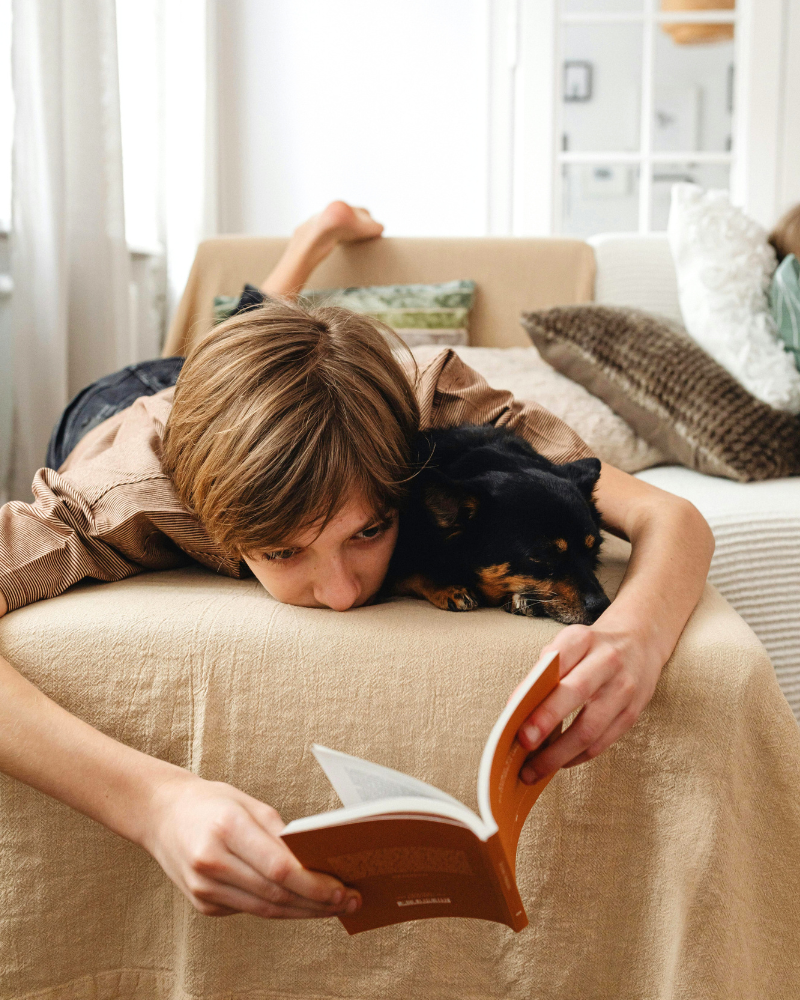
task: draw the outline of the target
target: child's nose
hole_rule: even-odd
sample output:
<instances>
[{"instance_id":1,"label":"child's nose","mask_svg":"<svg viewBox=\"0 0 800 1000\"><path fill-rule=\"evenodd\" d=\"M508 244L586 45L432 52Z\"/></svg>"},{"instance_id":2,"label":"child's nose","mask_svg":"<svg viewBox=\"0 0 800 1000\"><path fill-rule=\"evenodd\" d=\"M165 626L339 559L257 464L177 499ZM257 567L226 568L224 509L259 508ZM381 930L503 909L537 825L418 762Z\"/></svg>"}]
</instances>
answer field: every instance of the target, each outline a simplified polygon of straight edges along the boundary
<instances>
[{"instance_id":1,"label":"child's nose","mask_svg":"<svg viewBox=\"0 0 800 1000\"><path fill-rule=\"evenodd\" d=\"M357 577L344 565L338 561L322 569L315 588L315 597L317 601L325 606L337 611L346 611L357 602L360 595L360 587Z\"/></svg>"}]
</instances>

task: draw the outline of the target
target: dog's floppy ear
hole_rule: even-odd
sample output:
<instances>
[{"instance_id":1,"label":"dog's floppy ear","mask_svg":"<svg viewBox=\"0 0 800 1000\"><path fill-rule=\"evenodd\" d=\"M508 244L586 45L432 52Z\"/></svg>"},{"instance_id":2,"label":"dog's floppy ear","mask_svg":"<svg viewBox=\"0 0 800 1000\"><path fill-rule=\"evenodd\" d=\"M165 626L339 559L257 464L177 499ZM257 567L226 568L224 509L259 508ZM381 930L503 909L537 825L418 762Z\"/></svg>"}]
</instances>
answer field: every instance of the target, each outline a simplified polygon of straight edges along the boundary
<instances>
[{"instance_id":1,"label":"dog's floppy ear","mask_svg":"<svg viewBox=\"0 0 800 1000\"><path fill-rule=\"evenodd\" d=\"M423 493L423 502L440 528L460 530L466 522L474 518L480 503L478 497L470 493L459 484L444 477L437 477L436 481L425 486Z\"/></svg>"},{"instance_id":2,"label":"dog's floppy ear","mask_svg":"<svg viewBox=\"0 0 800 1000\"><path fill-rule=\"evenodd\" d=\"M600 474L601 466L600 460L593 458L584 458L559 466L559 473L565 478L571 480L588 500L592 500L592 495Z\"/></svg>"}]
</instances>

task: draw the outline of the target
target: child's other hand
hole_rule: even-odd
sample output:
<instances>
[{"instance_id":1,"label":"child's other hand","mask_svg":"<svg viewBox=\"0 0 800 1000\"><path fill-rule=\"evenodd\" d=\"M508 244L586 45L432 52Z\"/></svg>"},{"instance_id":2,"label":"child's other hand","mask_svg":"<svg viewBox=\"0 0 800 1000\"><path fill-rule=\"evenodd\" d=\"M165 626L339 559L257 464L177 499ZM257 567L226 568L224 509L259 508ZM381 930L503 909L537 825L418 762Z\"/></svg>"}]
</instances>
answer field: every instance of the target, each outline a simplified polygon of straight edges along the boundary
<instances>
[{"instance_id":1,"label":"child's other hand","mask_svg":"<svg viewBox=\"0 0 800 1000\"><path fill-rule=\"evenodd\" d=\"M531 784L562 768L576 765L595 758L632 727L652 696L663 665L630 637L606 632L596 626L573 625L566 628L550 643L542 649L542 654L557 650L560 655L560 683L523 723L517 736L523 748L532 751L519 774L523 782ZM579 706L584 706L569 727L550 745L533 754L550 732Z\"/></svg>"},{"instance_id":2,"label":"child's other hand","mask_svg":"<svg viewBox=\"0 0 800 1000\"><path fill-rule=\"evenodd\" d=\"M153 797L152 812L141 842L198 911L214 917L243 912L266 918L296 918L323 917L354 912L360 905L359 894L328 875L305 870L278 835L285 826L278 813L270 806L225 783L209 781L187 772L160 785Z\"/></svg>"}]
</instances>

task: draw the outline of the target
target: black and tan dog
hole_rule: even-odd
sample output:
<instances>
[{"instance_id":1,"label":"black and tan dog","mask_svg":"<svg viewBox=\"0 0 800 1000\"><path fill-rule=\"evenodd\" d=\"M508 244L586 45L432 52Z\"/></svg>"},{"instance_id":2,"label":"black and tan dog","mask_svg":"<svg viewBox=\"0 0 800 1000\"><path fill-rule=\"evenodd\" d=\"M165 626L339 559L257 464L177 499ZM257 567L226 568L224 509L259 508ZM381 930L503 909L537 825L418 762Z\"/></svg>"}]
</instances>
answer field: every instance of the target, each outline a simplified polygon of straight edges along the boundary
<instances>
[{"instance_id":1,"label":"black and tan dog","mask_svg":"<svg viewBox=\"0 0 800 1000\"><path fill-rule=\"evenodd\" d=\"M592 624L610 603L595 575L601 541L600 517L592 497L601 466L597 459L584 459L561 465L553 464L512 432L489 427L465 426L419 433L416 443L416 459L422 469L412 480L408 502L400 517L400 529L386 584L388 592L423 597L439 608L463 612L481 606L501 606L511 613L532 616L549 616L563 623Z\"/></svg>"}]
</instances>

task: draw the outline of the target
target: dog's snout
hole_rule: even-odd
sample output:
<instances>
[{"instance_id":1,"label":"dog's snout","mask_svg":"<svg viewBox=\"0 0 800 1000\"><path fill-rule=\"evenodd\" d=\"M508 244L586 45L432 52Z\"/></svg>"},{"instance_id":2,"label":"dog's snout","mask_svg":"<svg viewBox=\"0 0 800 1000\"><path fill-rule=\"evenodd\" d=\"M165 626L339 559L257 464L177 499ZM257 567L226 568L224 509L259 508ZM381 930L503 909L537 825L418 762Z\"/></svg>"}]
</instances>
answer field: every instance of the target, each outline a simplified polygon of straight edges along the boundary
<instances>
[{"instance_id":1,"label":"dog's snout","mask_svg":"<svg viewBox=\"0 0 800 1000\"><path fill-rule=\"evenodd\" d=\"M588 595L585 600L586 624L591 624L595 622L605 610L609 607L611 602L602 590L600 593L592 593Z\"/></svg>"}]
</instances>

